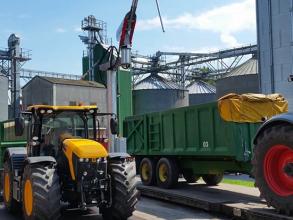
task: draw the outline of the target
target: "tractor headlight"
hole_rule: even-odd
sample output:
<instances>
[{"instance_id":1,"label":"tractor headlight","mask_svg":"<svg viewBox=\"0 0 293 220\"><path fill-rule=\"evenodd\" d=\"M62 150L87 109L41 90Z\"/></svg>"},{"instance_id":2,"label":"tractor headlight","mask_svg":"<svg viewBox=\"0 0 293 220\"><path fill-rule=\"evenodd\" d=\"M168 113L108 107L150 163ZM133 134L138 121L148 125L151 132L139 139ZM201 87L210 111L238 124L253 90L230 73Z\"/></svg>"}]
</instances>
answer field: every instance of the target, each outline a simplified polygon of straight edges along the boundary
<instances>
[{"instance_id":1,"label":"tractor headlight","mask_svg":"<svg viewBox=\"0 0 293 220\"><path fill-rule=\"evenodd\" d=\"M80 157L79 162L84 162L84 160L85 159L81 158Z\"/></svg>"},{"instance_id":2,"label":"tractor headlight","mask_svg":"<svg viewBox=\"0 0 293 220\"><path fill-rule=\"evenodd\" d=\"M89 159L87 158L86 157L85 162L89 162Z\"/></svg>"}]
</instances>

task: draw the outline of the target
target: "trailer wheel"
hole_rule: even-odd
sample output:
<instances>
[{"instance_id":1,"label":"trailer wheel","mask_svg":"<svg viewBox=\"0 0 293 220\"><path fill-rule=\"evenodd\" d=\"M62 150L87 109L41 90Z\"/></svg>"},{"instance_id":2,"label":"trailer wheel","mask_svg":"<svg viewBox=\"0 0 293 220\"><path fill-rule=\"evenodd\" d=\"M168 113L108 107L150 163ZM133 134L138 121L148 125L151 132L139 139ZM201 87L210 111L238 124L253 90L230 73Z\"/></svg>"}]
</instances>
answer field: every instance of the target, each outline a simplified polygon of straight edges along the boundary
<instances>
[{"instance_id":1,"label":"trailer wheel","mask_svg":"<svg viewBox=\"0 0 293 220\"><path fill-rule=\"evenodd\" d=\"M155 164L154 160L153 160L149 158L143 158L141 162L140 161L140 166L139 171L141 179L143 184L147 186L155 185L156 183L156 172Z\"/></svg>"},{"instance_id":2,"label":"trailer wheel","mask_svg":"<svg viewBox=\"0 0 293 220\"><path fill-rule=\"evenodd\" d=\"M254 149L254 154L252 162L253 164L253 174L255 178L255 184L259 189L262 197L266 200L268 205L276 208L279 213L283 213L289 215L293 213L293 163L293 126L283 124L267 128L259 137L256 145Z\"/></svg>"},{"instance_id":3,"label":"trailer wheel","mask_svg":"<svg viewBox=\"0 0 293 220\"><path fill-rule=\"evenodd\" d=\"M200 176L192 173L193 172L183 172L183 176L187 183L196 183L200 178Z\"/></svg>"},{"instance_id":4,"label":"trailer wheel","mask_svg":"<svg viewBox=\"0 0 293 220\"><path fill-rule=\"evenodd\" d=\"M156 172L157 183L159 187L164 188L171 188L175 187L178 182L179 174L179 173L176 161L172 160L174 159L165 158L161 158L157 163Z\"/></svg>"},{"instance_id":5,"label":"trailer wheel","mask_svg":"<svg viewBox=\"0 0 293 220\"><path fill-rule=\"evenodd\" d=\"M41 219L46 220L51 220L60 219L61 204L60 201L61 197L61 193L59 179L56 169L51 166L47 165L38 164L36 165L26 165L23 175L22 188L23 209L24 219L27 220L37 220Z\"/></svg>"},{"instance_id":6,"label":"trailer wheel","mask_svg":"<svg viewBox=\"0 0 293 220\"><path fill-rule=\"evenodd\" d=\"M100 211L102 213L103 219L108 220L125 220L131 216L135 210L135 206L138 200L138 192L136 188L136 182L135 178L136 174L135 162L129 162L122 160L115 161L109 162L109 174L111 175L112 183L112 203L111 207L106 208L101 206Z\"/></svg>"},{"instance_id":7,"label":"trailer wheel","mask_svg":"<svg viewBox=\"0 0 293 220\"><path fill-rule=\"evenodd\" d=\"M207 175L203 175L202 178L207 185L211 186L215 186L219 184L222 180L223 178L223 174L205 174Z\"/></svg>"},{"instance_id":8,"label":"trailer wheel","mask_svg":"<svg viewBox=\"0 0 293 220\"><path fill-rule=\"evenodd\" d=\"M6 208L9 212L13 213L17 212L21 210L20 204L13 198L13 175L10 162L8 161L7 160L4 164L4 169L2 181L3 181L3 195L4 203Z\"/></svg>"}]
</instances>

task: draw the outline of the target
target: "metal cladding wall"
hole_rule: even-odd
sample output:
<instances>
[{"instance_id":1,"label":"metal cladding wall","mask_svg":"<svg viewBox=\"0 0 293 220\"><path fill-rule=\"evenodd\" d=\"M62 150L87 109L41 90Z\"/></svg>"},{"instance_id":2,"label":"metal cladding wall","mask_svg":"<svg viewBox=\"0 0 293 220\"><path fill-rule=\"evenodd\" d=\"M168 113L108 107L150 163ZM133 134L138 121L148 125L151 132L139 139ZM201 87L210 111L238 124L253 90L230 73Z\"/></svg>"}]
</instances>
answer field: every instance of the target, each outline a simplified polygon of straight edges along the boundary
<instances>
[{"instance_id":1,"label":"metal cladding wall","mask_svg":"<svg viewBox=\"0 0 293 220\"><path fill-rule=\"evenodd\" d=\"M217 98L216 99L216 94L214 93L207 94L209 93L205 94L189 94L189 105L194 105L203 104L215 101Z\"/></svg>"},{"instance_id":2,"label":"metal cladding wall","mask_svg":"<svg viewBox=\"0 0 293 220\"><path fill-rule=\"evenodd\" d=\"M55 92L56 96L54 98L55 102L54 105L69 105L71 101L72 102L76 102L78 104L80 103L84 105L97 105L100 110L100 112L107 112L107 106L106 89L104 88L83 87L79 86L75 86L56 84L58 85L54 85L55 87Z\"/></svg>"},{"instance_id":3,"label":"metal cladding wall","mask_svg":"<svg viewBox=\"0 0 293 220\"><path fill-rule=\"evenodd\" d=\"M0 121L3 121L8 119L8 80L6 76L0 75L0 108Z\"/></svg>"},{"instance_id":4,"label":"metal cladding wall","mask_svg":"<svg viewBox=\"0 0 293 220\"><path fill-rule=\"evenodd\" d=\"M289 110L293 111L293 83L288 81L288 77L293 74L293 19L292 15L293 0L257 0L257 13L258 35L259 54L260 74L261 93L280 93L284 95L289 102Z\"/></svg>"},{"instance_id":5,"label":"metal cladding wall","mask_svg":"<svg viewBox=\"0 0 293 220\"><path fill-rule=\"evenodd\" d=\"M82 104L86 105L95 104L99 107L101 112L106 112L107 108L106 100L106 89L102 88L90 87L73 85L63 84L55 84L48 81L39 77L34 77L27 85L23 87L22 91L23 95L23 104L25 108L31 105L36 104L59 105L70 105L71 103Z\"/></svg>"},{"instance_id":6,"label":"metal cladding wall","mask_svg":"<svg viewBox=\"0 0 293 220\"><path fill-rule=\"evenodd\" d=\"M118 104L117 108L118 110L119 130L119 134L123 134L123 123L124 119L128 116L132 116L133 115L132 102L132 78L131 74L129 70L121 69L119 69L117 74L118 90L118 95L117 100L118 98Z\"/></svg>"},{"instance_id":7,"label":"metal cladding wall","mask_svg":"<svg viewBox=\"0 0 293 220\"><path fill-rule=\"evenodd\" d=\"M216 82L216 94L217 98L219 98L227 94L232 93L242 94L245 93L259 93L259 82L258 75L256 74L252 74L250 75L246 75L234 76L221 79Z\"/></svg>"},{"instance_id":8,"label":"metal cladding wall","mask_svg":"<svg viewBox=\"0 0 293 220\"><path fill-rule=\"evenodd\" d=\"M23 103L23 108L25 109L29 106L35 104L42 104L53 105L53 84L38 77L36 77L22 89Z\"/></svg>"},{"instance_id":9,"label":"metal cladding wall","mask_svg":"<svg viewBox=\"0 0 293 220\"><path fill-rule=\"evenodd\" d=\"M187 90L167 89L148 89L144 90L133 90L134 114L138 115L146 113L162 111L185 106L188 106L189 102L189 95Z\"/></svg>"},{"instance_id":10,"label":"metal cladding wall","mask_svg":"<svg viewBox=\"0 0 293 220\"><path fill-rule=\"evenodd\" d=\"M187 86L187 88L189 92L189 105L196 105L203 104L215 101L216 99L216 90L215 86L201 80L197 80L199 81L196 81Z\"/></svg>"}]
</instances>

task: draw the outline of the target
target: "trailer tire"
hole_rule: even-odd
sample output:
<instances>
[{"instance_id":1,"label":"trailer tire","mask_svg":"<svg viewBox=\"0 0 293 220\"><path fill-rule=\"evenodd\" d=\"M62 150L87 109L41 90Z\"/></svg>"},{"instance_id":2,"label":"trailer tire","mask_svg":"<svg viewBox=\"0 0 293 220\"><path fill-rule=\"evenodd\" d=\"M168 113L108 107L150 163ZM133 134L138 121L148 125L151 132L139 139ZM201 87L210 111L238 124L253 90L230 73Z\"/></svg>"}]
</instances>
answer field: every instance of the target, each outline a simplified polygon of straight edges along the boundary
<instances>
[{"instance_id":1,"label":"trailer tire","mask_svg":"<svg viewBox=\"0 0 293 220\"><path fill-rule=\"evenodd\" d=\"M265 199L268 205L273 207L280 213L289 215L293 215L293 185L292 166L291 169L291 174L289 175L286 170L288 163L293 163L293 126L288 124L279 124L267 128L259 135L254 148L254 153L252 162L253 166L252 172L255 179L255 186L259 188L261 195L261 197Z\"/></svg>"},{"instance_id":2,"label":"trailer tire","mask_svg":"<svg viewBox=\"0 0 293 220\"><path fill-rule=\"evenodd\" d=\"M111 175L112 189L112 203L111 207L105 208L101 206L100 211L102 213L103 219L108 220L125 220L131 216L135 210L135 206L138 200L138 192L136 188L136 178L135 180L136 173L135 162L128 162L124 160L118 160L109 162L109 174Z\"/></svg>"},{"instance_id":3,"label":"trailer tire","mask_svg":"<svg viewBox=\"0 0 293 220\"><path fill-rule=\"evenodd\" d=\"M157 185L156 184L156 169L155 162L153 159L147 158L143 158L140 163L139 168L139 172L141 179L142 183L147 186Z\"/></svg>"},{"instance_id":4,"label":"trailer tire","mask_svg":"<svg viewBox=\"0 0 293 220\"><path fill-rule=\"evenodd\" d=\"M157 164L156 171L157 185L162 188L167 188L165 189L173 188L177 185L179 176L179 172L177 164L175 160L168 158L161 158L158 162Z\"/></svg>"},{"instance_id":5,"label":"trailer tire","mask_svg":"<svg viewBox=\"0 0 293 220\"><path fill-rule=\"evenodd\" d=\"M202 178L204 181L208 186L215 186L219 184L222 180L223 178L223 174L205 174L207 175L203 175Z\"/></svg>"},{"instance_id":6,"label":"trailer tire","mask_svg":"<svg viewBox=\"0 0 293 220\"><path fill-rule=\"evenodd\" d=\"M21 207L19 202L16 201L13 197L13 174L10 161L8 160L4 163L3 168L4 168L2 182L3 180L3 198L4 204L6 208L9 212L14 213L21 211Z\"/></svg>"},{"instance_id":7,"label":"trailer tire","mask_svg":"<svg viewBox=\"0 0 293 220\"><path fill-rule=\"evenodd\" d=\"M196 183L200 178L200 176L192 173L193 172L183 172L183 176L187 183Z\"/></svg>"},{"instance_id":8,"label":"trailer tire","mask_svg":"<svg viewBox=\"0 0 293 220\"><path fill-rule=\"evenodd\" d=\"M60 201L61 197L61 192L60 187L59 178L57 174L57 170L51 165L39 164L35 164L33 165L27 164L24 169L22 185L23 210L24 220L51 220L60 219L61 215L61 205Z\"/></svg>"}]
</instances>

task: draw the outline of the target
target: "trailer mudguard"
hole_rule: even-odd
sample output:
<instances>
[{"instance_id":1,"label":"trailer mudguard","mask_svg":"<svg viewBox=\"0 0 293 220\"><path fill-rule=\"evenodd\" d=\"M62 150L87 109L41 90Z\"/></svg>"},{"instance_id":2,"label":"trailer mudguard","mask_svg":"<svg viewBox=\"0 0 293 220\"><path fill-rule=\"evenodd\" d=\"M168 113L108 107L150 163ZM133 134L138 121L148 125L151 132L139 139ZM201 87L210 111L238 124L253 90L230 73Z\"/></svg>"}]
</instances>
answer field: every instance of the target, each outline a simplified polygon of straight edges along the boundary
<instances>
[{"instance_id":1,"label":"trailer mudguard","mask_svg":"<svg viewBox=\"0 0 293 220\"><path fill-rule=\"evenodd\" d=\"M279 115L278 115L271 118L261 125L256 134L254 138L253 142L255 145L258 138L258 137L264 130L271 126L273 126L280 123L287 123L293 125L293 113L287 113Z\"/></svg>"},{"instance_id":2,"label":"trailer mudguard","mask_svg":"<svg viewBox=\"0 0 293 220\"><path fill-rule=\"evenodd\" d=\"M39 156L35 157L28 157L26 160L27 163L30 164L45 163L56 163L56 161L54 157L48 156Z\"/></svg>"}]
</instances>

